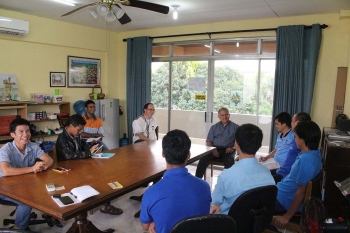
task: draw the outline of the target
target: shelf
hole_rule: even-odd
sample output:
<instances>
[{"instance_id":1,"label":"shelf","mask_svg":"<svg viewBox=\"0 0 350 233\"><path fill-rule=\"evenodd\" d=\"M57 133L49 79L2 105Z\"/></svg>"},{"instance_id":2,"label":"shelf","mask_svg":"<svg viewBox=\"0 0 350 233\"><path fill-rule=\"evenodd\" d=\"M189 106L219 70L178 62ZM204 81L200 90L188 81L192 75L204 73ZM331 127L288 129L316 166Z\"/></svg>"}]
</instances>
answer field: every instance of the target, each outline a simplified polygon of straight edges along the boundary
<instances>
[{"instance_id":1,"label":"shelf","mask_svg":"<svg viewBox=\"0 0 350 233\"><path fill-rule=\"evenodd\" d=\"M41 122L54 121L58 121L58 119L46 119L44 120L27 120L30 122Z\"/></svg>"},{"instance_id":2,"label":"shelf","mask_svg":"<svg viewBox=\"0 0 350 233\"><path fill-rule=\"evenodd\" d=\"M30 103L26 104L29 106L33 106L48 105L58 105L69 104L69 102L54 102L52 103Z\"/></svg>"}]
</instances>

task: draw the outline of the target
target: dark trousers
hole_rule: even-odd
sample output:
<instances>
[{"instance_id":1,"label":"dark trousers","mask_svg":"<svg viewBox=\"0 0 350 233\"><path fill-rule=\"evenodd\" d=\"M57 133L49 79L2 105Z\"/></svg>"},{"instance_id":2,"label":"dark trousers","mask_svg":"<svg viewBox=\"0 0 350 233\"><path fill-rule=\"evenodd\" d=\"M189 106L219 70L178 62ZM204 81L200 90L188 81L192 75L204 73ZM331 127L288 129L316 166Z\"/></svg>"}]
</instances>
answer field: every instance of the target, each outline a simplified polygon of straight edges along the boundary
<instances>
[{"instance_id":1,"label":"dark trousers","mask_svg":"<svg viewBox=\"0 0 350 233\"><path fill-rule=\"evenodd\" d=\"M201 158L197 166L195 177L202 178L206 170L206 169L212 160L218 160L223 161L225 169L227 169L231 167L234 163L234 160L233 153L225 153L226 149L227 148L217 148L217 149L219 153L219 157L216 157L211 153Z\"/></svg>"}]
</instances>

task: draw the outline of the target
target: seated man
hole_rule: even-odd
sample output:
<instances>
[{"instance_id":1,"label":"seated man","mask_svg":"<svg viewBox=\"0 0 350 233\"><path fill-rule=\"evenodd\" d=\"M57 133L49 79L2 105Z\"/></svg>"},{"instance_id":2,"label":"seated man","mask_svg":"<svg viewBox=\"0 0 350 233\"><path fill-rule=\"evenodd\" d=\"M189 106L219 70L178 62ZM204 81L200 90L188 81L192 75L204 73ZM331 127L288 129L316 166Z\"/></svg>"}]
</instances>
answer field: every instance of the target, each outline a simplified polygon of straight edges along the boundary
<instances>
[{"instance_id":1,"label":"seated man","mask_svg":"<svg viewBox=\"0 0 350 233\"><path fill-rule=\"evenodd\" d=\"M210 204L211 200L210 193L210 188L207 182L191 175L185 167L187 161L190 157L190 152L191 142L186 133L180 130L172 130L163 138L162 145L163 150L162 155L166 161L167 170L164 174L162 179L152 186L145 192L142 203L140 220L144 230L151 232L164 233L168 233L173 226L179 221L190 216L205 214L209 214Z\"/></svg>"},{"instance_id":2,"label":"seated man","mask_svg":"<svg viewBox=\"0 0 350 233\"><path fill-rule=\"evenodd\" d=\"M207 146L213 146L217 148L211 153L201 158L198 164L196 171L196 177L202 178L208 166L212 160L218 158L222 158L224 163L225 169L230 168L234 163L234 159L233 154L235 150L234 148L235 134L238 125L230 120L230 116L228 108L223 107L218 110L218 117L221 121L211 126L209 131L206 142Z\"/></svg>"},{"instance_id":3,"label":"seated man","mask_svg":"<svg viewBox=\"0 0 350 233\"><path fill-rule=\"evenodd\" d=\"M151 103L146 103L143 109L144 113L136 119L134 120L132 124L133 134L133 143L137 143L142 141L153 140L157 140L156 129L158 125L157 126L157 121L155 117L153 117L153 116L155 112L155 106Z\"/></svg>"},{"instance_id":4,"label":"seated man","mask_svg":"<svg viewBox=\"0 0 350 233\"><path fill-rule=\"evenodd\" d=\"M277 183L278 193L275 208L275 213L287 212L282 216L274 216L272 222L274 226L282 228L287 223L296 212L301 212L307 183L318 175L321 169L321 161L322 159L321 154L318 148L321 136L321 130L315 122L311 121L307 121L303 122L299 122L294 129L295 135L295 142L297 146L301 151L293 164L290 172L281 182Z\"/></svg>"},{"instance_id":5,"label":"seated man","mask_svg":"<svg viewBox=\"0 0 350 233\"><path fill-rule=\"evenodd\" d=\"M0 177L9 176L20 175L33 172L36 173L47 170L53 163L53 159L38 146L38 144L30 142L31 133L30 132L30 123L24 119L20 118L13 120L10 124L10 135L14 140L5 144L0 150ZM28 229L31 211L31 207L25 205L3 195L0 195L0 199L13 202L18 205L16 212L16 216L14 229Z\"/></svg>"},{"instance_id":6,"label":"seated man","mask_svg":"<svg viewBox=\"0 0 350 233\"><path fill-rule=\"evenodd\" d=\"M294 134L291 130L291 119L290 115L286 112L281 112L283 113L280 113L274 118L275 126L278 132L275 148L269 155L265 156L261 156L259 159L260 162L265 161L270 158L274 158L274 159L279 165L283 164L286 159L288 151L289 151L290 145L294 140ZM276 173L276 170L271 170L271 172L275 177Z\"/></svg>"},{"instance_id":7,"label":"seated man","mask_svg":"<svg viewBox=\"0 0 350 233\"><path fill-rule=\"evenodd\" d=\"M257 187L272 185L276 185L271 174L267 167L259 163L255 157L255 154L262 145L263 134L260 128L252 124L243 124L236 130L235 137L235 147L239 157L239 161L229 169L226 169L219 175L218 180L212 195L212 204L210 212L212 214L227 214L235 200L244 192Z\"/></svg>"},{"instance_id":8,"label":"seated man","mask_svg":"<svg viewBox=\"0 0 350 233\"><path fill-rule=\"evenodd\" d=\"M85 103L85 107L86 113L82 115L86 123L82 132L81 133L81 137L84 138L96 138L101 137L101 139L97 142L93 141L92 144L98 143L99 145L103 145L102 151L103 150L108 150L108 148L105 143L102 142L103 135L104 131L103 127L103 123L101 119L95 115L96 105L95 107L95 102L91 100L87 100Z\"/></svg>"},{"instance_id":9,"label":"seated man","mask_svg":"<svg viewBox=\"0 0 350 233\"><path fill-rule=\"evenodd\" d=\"M295 161L297 157L300 152L296 145L295 140L294 140L290 143L288 152L287 153L286 160L281 164L279 169L277 169L276 173L274 176L276 183L281 181L284 177L290 173L291 167ZM309 114L305 112L299 112L293 116L291 124L293 133L296 126L299 122L306 121L311 121L311 118Z\"/></svg>"},{"instance_id":10,"label":"seated man","mask_svg":"<svg viewBox=\"0 0 350 233\"><path fill-rule=\"evenodd\" d=\"M90 158L92 154L98 146L98 144L94 145L90 148L81 138L80 134L82 131L86 123L83 117L78 114L74 114L68 118L65 129L63 131L58 137L57 141L56 146L57 157L58 161L63 161L73 159ZM100 209L101 212L113 215L119 215L123 213L122 210L111 205L110 206L110 202L106 202Z\"/></svg>"}]
</instances>

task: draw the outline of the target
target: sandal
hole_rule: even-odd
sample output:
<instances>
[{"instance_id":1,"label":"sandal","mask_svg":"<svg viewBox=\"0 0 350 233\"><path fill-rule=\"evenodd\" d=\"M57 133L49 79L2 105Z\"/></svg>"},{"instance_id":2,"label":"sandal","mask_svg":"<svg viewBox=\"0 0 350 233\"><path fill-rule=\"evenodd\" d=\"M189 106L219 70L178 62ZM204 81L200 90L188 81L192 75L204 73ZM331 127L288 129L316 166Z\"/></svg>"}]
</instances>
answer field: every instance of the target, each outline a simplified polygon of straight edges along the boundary
<instances>
[{"instance_id":1,"label":"sandal","mask_svg":"<svg viewBox=\"0 0 350 233\"><path fill-rule=\"evenodd\" d=\"M123 210L119 208L117 208L111 205L107 205L109 206L105 206L105 209L100 209L100 212L103 213L109 214L112 215L119 215L123 213Z\"/></svg>"}]
</instances>

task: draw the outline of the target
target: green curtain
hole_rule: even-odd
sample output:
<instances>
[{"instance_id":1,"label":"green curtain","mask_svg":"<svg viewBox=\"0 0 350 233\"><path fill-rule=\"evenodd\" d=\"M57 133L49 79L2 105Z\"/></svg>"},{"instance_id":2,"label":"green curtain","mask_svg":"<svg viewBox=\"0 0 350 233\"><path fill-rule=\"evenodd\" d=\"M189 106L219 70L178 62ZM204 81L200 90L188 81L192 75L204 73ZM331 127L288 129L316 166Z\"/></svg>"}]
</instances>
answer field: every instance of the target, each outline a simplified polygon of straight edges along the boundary
<instances>
[{"instance_id":1,"label":"green curtain","mask_svg":"<svg viewBox=\"0 0 350 233\"><path fill-rule=\"evenodd\" d=\"M132 142L132 123L135 118L139 116L143 113L143 107L145 103L151 102L151 75L152 53L152 39L148 37L137 37L135 38L128 38L127 41L127 98L126 100L127 104L127 118L128 134L130 142Z\"/></svg>"},{"instance_id":2,"label":"green curtain","mask_svg":"<svg viewBox=\"0 0 350 233\"><path fill-rule=\"evenodd\" d=\"M275 83L273 117L282 112L289 112L292 117L295 113L302 112L310 113L312 101L318 59L322 36L322 30L320 24L315 24L310 27L305 27L304 25L286 26L277 27L277 41L276 60ZM271 129L270 148L271 152L274 148L276 140L277 132L274 126L274 122L272 122Z\"/></svg>"}]
</instances>

